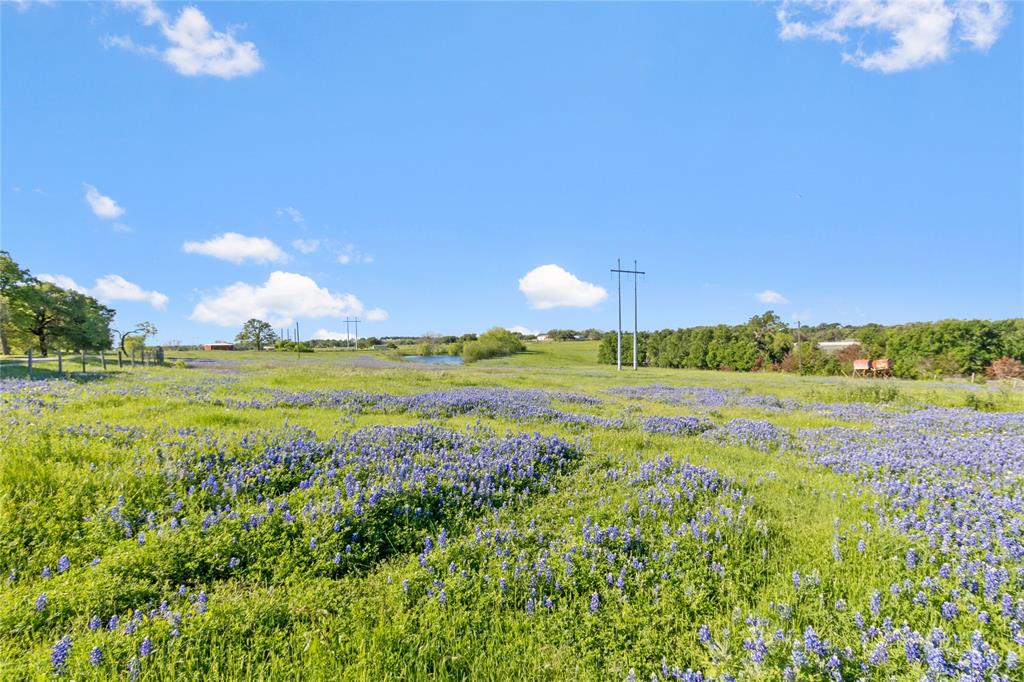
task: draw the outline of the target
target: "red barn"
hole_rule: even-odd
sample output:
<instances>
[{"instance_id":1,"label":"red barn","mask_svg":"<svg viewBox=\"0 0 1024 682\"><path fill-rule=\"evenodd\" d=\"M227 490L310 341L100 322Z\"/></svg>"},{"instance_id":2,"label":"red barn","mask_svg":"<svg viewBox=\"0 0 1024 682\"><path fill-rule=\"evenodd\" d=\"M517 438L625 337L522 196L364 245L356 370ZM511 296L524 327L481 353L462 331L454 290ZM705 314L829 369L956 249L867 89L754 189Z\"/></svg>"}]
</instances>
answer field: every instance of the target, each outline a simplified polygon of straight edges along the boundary
<instances>
[{"instance_id":1,"label":"red barn","mask_svg":"<svg viewBox=\"0 0 1024 682\"><path fill-rule=\"evenodd\" d=\"M216 342L204 344L202 346L203 350L234 350L235 348L234 344L230 342L222 341L216 341Z\"/></svg>"}]
</instances>

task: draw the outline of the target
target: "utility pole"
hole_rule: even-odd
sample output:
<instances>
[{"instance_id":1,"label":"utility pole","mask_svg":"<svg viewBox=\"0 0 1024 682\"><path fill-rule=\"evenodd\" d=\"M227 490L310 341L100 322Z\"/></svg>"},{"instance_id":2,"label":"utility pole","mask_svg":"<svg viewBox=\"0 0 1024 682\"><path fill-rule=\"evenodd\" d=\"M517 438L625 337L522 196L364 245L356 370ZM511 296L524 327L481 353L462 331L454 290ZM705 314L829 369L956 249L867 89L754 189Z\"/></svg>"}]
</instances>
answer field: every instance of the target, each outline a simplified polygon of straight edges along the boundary
<instances>
[{"instance_id":1,"label":"utility pole","mask_svg":"<svg viewBox=\"0 0 1024 682\"><path fill-rule=\"evenodd\" d=\"M350 348L351 344L350 319L349 316L345 318L346 330L346 348Z\"/></svg>"},{"instance_id":2,"label":"utility pole","mask_svg":"<svg viewBox=\"0 0 1024 682\"><path fill-rule=\"evenodd\" d=\"M296 320L295 327L295 344L297 355L297 359L301 359L301 350L299 346L299 324Z\"/></svg>"},{"instance_id":3,"label":"utility pole","mask_svg":"<svg viewBox=\"0 0 1024 682\"><path fill-rule=\"evenodd\" d=\"M621 274L632 274L634 277L634 324L633 347L633 367L635 371L638 366L638 325L637 302L638 304L637 281L638 275L646 274L645 272L637 270L637 263L634 259L634 268L631 270L623 270L621 267L621 259L617 259L617 268L611 270L618 274L618 319L617 342L617 365L620 372L622 368L621 357L622 314L621 309Z\"/></svg>"},{"instance_id":4,"label":"utility pole","mask_svg":"<svg viewBox=\"0 0 1024 682\"><path fill-rule=\"evenodd\" d=\"M358 342L359 338L358 331L358 323L359 321L357 317L353 319L354 324L355 338L355 350L358 350Z\"/></svg>"},{"instance_id":5,"label":"utility pole","mask_svg":"<svg viewBox=\"0 0 1024 682\"><path fill-rule=\"evenodd\" d=\"M800 338L801 322L798 318L797 323L797 343L798 365L798 371L802 376L802 350L800 346Z\"/></svg>"}]
</instances>

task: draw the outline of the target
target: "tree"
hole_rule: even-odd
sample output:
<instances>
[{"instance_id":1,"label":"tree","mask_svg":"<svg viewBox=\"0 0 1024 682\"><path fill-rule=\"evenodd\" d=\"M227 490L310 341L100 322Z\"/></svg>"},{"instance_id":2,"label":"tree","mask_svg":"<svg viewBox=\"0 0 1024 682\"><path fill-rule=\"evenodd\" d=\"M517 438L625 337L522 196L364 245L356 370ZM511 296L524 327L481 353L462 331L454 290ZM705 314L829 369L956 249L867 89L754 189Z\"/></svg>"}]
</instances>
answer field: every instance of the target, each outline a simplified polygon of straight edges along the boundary
<instances>
[{"instance_id":1,"label":"tree","mask_svg":"<svg viewBox=\"0 0 1024 682\"><path fill-rule=\"evenodd\" d=\"M273 328L268 322L254 318L251 318L243 325L242 329L236 337L236 340L239 344L255 346L256 350L261 351L265 346L273 344L277 338Z\"/></svg>"},{"instance_id":2,"label":"tree","mask_svg":"<svg viewBox=\"0 0 1024 682\"><path fill-rule=\"evenodd\" d=\"M150 322L145 321L138 324L134 327L125 331L111 330L119 336L118 348L127 355L133 350L142 350L145 346L145 341L149 338L154 337L158 332L156 326ZM131 339L137 339L134 343Z\"/></svg>"},{"instance_id":3,"label":"tree","mask_svg":"<svg viewBox=\"0 0 1024 682\"><path fill-rule=\"evenodd\" d=\"M0 250L0 352L6 355L10 354L10 333L12 325L13 310L24 295L26 287L36 283L28 270L20 267L13 259L7 251Z\"/></svg>"},{"instance_id":4,"label":"tree","mask_svg":"<svg viewBox=\"0 0 1024 682\"><path fill-rule=\"evenodd\" d=\"M50 345L53 341L60 318L59 299L57 295L58 287L48 283L43 283L37 286L28 288L19 299L17 307L13 309L12 316L15 326L34 336L41 356L47 357Z\"/></svg>"},{"instance_id":5,"label":"tree","mask_svg":"<svg viewBox=\"0 0 1024 682\"><path fill-rule=\"evenodd\" d=\"M58 340L61 344L74 349L85 350L100 350L109 348L111 344L111 332L110 325L115 314L114 310L99 303L93 298L72 290L59 289L61 317L57 330Z\"/></svg>"},{"instance_id":6,"label":"tree","mask_svg":"<svg viewBox=\"0 0 1024 682\"><path fill-rule=\"evenodd\" d=\"M34 337L41 355L46 357L51 347L62 345L83 350L96 350L110 347L110 323L114 315L113 310L98 303L94 298L44 282L37 285L25 287L12 311L12 321L15 327Z\"/></svg>"}]
</instances>

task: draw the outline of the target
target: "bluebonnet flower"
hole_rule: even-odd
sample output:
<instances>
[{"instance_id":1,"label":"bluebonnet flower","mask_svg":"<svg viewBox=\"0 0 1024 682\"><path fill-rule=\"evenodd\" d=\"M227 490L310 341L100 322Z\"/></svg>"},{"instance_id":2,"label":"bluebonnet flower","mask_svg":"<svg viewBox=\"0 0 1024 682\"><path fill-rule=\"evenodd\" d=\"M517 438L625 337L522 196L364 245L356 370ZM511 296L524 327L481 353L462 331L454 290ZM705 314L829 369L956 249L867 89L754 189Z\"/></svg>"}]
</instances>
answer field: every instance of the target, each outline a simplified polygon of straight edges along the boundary
<instances>
[{"instance_id":1,"label":"bluebonnet flower","mask_svg":"<svg viewBox=\"0 0 1024 682\"><path fill-rule=\"evenodd\" d=\"M598 595L595 591L591 596L589 608L591 613L595 613L598 611L600 604L600 600Z\"/></svg>"},{"instance_id":2,"label":"bluebonnet flower","mask_svg":"<svg viewBox=\"0 0 1024 682\"><path fill-rule=\"evenodd\" d=\"M41 592L37 598L35 604L35 609L37 612L42 611L46 607L48 600L47 594L45 592Z\"/></svg>"},{"instance_id":3,"label":"bluebonnet flower","mask_svg":"<svg viewBox=\"0 0 1024 682\"><path fill-rule=\"evenodd\" d=\"M89 660L90 664L94 666L98 666L102 664L103 660L103 654L101 648L98 646L94 646L90 651L90 655Z\"/></svg>"},{"instance_id":4,"label":"bluebonnet flower","mask_svg":"<svg viewBox=\"0 0 1024 682\"><path fill-rule=\"evenodd\" d=\"M711 642L712 638L711 630L707 624L702 624L698 630L698 641L703 644L706 645Z\"/></svg>"},{"instance_id":5,"label":"bluebonnet flower","mask_svg":"<svg viewBox=\"0 0 1024 682\"><path fill-rule=\"evenodd\" d=\"M66 555L62 555L58 560L57 569L58 573L63 573L69 569L70 565L70 560Z\"/></svg>"},{"instance_id":6,"label":"bluebonnet flower","mask_svg":"<svg viewBox=\"0 0 1024 682\"><path fill-rule=\"evenodd\" d=\"M205 591L201 591L197 596L196 601L196 613L201 615L207 611L208 598Z\"/></svg>"},{"instance_id":7,"label":"bluebonnet flower","mask_svg":"<svg viewBox=\"0 0 1024 682\"><path fill-rule=\"evenodd\" d=\"M53 647L51 653L51 662L54 673L58 675L63 675L67 669L67 659L70 653L72 646L72 638L68 634L59 640Z\"/></svg>"}]
</instances>

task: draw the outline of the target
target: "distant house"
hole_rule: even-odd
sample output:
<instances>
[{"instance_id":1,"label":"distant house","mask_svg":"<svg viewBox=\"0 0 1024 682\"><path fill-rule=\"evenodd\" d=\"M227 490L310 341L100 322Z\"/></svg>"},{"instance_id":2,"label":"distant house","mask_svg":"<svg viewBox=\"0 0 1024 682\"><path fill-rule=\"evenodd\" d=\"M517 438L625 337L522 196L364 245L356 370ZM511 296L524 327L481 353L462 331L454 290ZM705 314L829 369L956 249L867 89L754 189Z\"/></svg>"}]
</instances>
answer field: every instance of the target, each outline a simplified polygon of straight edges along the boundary
<instances>
[{"instance_id":1,"label":"distant house","mask_svg":"<svg viewBox=\"0 0 1024 682\"><path fill-rule=\"evenodd\" d=\"M232 342L222 341L215 341L215 342L204 344L202 346L203 350L220 350L225 351L230 350L234 350L235 346Z\"/></svg>"},{"instance_id":2,"label":"distant house","mask_svg":"<svg viewBox=\"0 0 1024 682\"><path fill-rule=\"evenodd\" d=\"M821 350L828 353L837 353L845 349L855 346L859 346L860 342L856 340L844 340L840 341L835 341L819 342L816 346Z\"/></svg>"},{"instance_id":3,"label":"distant house","mask_svg":"<svg viewBox=\"0 0 1024 682\"><path fill-rule=\"evenodd\" d=\"M548 335L546 334L539 334L535 337L537 341L548 341L549 339Z\"/></svg>"},{"instance_id":4,"label":"distant house","mask_svg":"<svg viewBox=\"0 0 1024 682\"><path fill-rule=\"evenodd\" d=\"M386 350L388 349L388 345L384 343L379 343L381 344L373 344L372 347L373 350Z\"/></svg>"}]
</instances>

